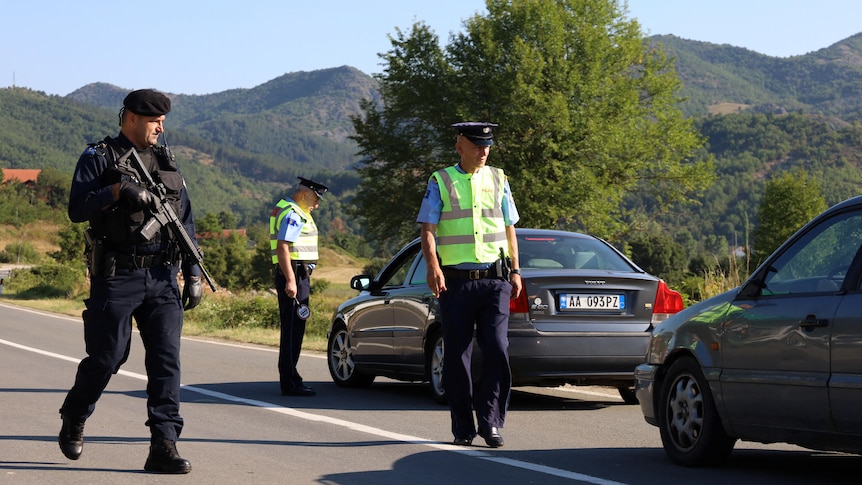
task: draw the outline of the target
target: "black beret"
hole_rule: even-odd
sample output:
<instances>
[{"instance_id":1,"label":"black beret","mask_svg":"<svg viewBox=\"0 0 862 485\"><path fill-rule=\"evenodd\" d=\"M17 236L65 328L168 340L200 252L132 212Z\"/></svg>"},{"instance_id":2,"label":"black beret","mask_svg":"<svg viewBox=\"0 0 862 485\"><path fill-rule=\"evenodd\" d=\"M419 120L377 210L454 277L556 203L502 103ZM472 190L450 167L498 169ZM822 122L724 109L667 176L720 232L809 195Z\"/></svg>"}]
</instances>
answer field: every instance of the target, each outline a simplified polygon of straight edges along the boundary
<instances>
[{"instance_id":1,"label":"black beret","mask_svg":"<svg viewBox=\"0 0 862 485\"><path fill-rule=\"evenodd\" d=\"M492 128L497 127L498 124L486 122L460 122L450 125L457 130L458 135L464 136L474 144L478 146L489 146L493 145L493 137Z\"/></svg>"},{"instance_id":2,"label":"black beret","mask_svg":"<svg viewBox=\"0 0 862 485\"><path fill-rule=\"evenodd\" d=\"M307 187L313 191L321 199L328 190L327 186L302 177L298 177L300 181L300 185Z\"/></svg>"},{"instance_id":3,"label":"black beret","mask_svg":"<svg viewBox=\"0 0 862 485\"><path fill-rule=\"evenodd\" d=\"M126 96L123 103L125 109L141 116L159 116L167 114L171 109L171 101L167 96L157 91L150 89L142 89L133 91Z\"/></svg>"}]
</instances>

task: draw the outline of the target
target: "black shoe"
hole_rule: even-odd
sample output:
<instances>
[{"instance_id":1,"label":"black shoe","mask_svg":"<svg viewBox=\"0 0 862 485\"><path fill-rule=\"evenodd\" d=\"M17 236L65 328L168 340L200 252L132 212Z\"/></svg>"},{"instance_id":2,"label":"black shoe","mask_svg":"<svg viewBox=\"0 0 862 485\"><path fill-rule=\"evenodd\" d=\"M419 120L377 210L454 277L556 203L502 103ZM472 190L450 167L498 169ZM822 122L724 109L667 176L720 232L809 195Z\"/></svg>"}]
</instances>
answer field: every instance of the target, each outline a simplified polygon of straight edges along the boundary
<instances>
[{"instance_id":1,"label":"black shoe","mask_svg":"<svg viewBox=\"0 0 862 485\"><path fill-rule=\"evenodd\" d=\"M494 448L502 447L504 443L503 439L499 432L497 427L491 427L486 430L480 428L478 431L478 435L482 437L485 441L488 446Z\"/></svg>"},{"instance_id":2,"label":"black shoe","mask_svg":"<svg viewBox=\"0 0 862 485\"><path fill-rule=\"evenodd\" d=\"M82 455L84 422L83 420L78 421L61 414L62 424L58 439L59 445L62 452L68 459L77 460Z\"/></svg>"},{"instance_id":3,"label":"black shoe","mask_svg":"<svg viewBox=\"0 0 862 485\"><path fill-rule=\"evenodd\" d=\"M153 472L175 474L185 474L191 472L191 465L189 461L179 456L175 442L167 439L152 440L149 455L144 466L145 471Z\"/></svg>"},{"instance_id":4,"label":"black shoe","mask_svg":"<svg viewBox=\"0 0 862 485\"><path fill-rule=\"evenodd\" d=\"M281 394L284 396L312 396L316 394L313 388L309 386L301 385L303 386L290 388L284 387L281 390Z\"/></svg>"},{"instance_id":5,"label":"black shoe","mask_svg":"<svg viewBox=\"0 0 862 485\"><path fill-rule=\"evenodd\" d=\"M474 437L470 436L472 437L464 437L460 438L456 437L453 441L452 445L465 446L471 446Z\"/></svg>"}]
</instances>

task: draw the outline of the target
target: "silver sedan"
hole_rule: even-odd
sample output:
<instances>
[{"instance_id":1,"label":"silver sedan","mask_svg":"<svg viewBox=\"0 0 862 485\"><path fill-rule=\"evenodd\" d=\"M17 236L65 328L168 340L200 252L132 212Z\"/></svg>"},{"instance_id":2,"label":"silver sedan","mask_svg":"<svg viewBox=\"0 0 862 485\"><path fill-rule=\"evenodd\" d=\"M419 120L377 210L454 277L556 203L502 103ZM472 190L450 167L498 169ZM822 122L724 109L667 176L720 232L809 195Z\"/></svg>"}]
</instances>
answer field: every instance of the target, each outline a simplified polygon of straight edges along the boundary
<instances>
[{"instance_id":1,"label":"silver sedan","mask_svg":"<svg viewBox=\"0 0 862 485\"><path fill-rule=\"evenodd\" d=\"M646 362L636 368L637 394L646 421L659 427L664 448L671 461L688 466L719 464L730 454L737 439L767 443L786 442L814 449L862 453L862 326L862 197L856 197L830 208L803 227L768 258L739 288L714 297L676 314L654 330L646 356Z\"/></svg>"}]
</instances>

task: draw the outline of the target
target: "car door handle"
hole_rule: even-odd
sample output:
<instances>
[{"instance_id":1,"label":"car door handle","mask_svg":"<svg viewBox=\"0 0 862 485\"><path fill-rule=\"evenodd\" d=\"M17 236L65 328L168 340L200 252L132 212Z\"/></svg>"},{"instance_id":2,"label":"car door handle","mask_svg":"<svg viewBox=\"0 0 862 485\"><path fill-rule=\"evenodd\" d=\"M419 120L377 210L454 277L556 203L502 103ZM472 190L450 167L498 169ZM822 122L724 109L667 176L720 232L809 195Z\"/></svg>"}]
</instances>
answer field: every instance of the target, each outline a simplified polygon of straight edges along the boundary
<instances>
[{"instance_id":1,"label":"car door handle","mask_svg":"<svg viewBox=\"0 0 862 485\"><path fill-rule=\"evenodd\" d=\"M814 315L809 315L803 320L799 321L799 326L804 328L807 327L824 327L828 326L828 319L819 319Z\"/></svg>"}]
</instances>

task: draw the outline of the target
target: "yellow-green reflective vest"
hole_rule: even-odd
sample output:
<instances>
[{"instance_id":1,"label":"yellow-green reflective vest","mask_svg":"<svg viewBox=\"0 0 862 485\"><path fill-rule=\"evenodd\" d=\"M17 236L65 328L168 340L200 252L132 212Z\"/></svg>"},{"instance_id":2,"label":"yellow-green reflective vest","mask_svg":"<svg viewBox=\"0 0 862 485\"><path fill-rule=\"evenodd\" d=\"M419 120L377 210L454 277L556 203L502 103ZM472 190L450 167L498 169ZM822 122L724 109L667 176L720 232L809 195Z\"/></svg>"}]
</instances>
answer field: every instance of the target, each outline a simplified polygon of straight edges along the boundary
<instances>
[{"instance_id":1,"label":"yellow-green reflective vest","mask_svg":"<svg viewBox=\"0 0 862 485\"><path fill-rule=\"evenodd\" d=\"M311 215L302 210L295 202L282 199L276 205L272 212L270 219L270 241L272 264L278 264L277 252L278 236L279 229L283 219L291 211L297 212L303 223L299 236L295 242L289 242L290 257L292 261L318 261L318 229Z\"/></svg>"},{"instance_id":2,"label":"yellow-green reflective vest","mask_svg":"<svg viewBox=\"0 0 862 485\"><path fill-rule=\"evenodd\" d=\"M503 170L492 167L484 167L475 174L465 174L452 166L433 173L432 177L436 180L443 204L440 220L437 226L437 249L442 265L447 266L468 262L477 263L489 263L499 259L501 247L508 256L508 246L502 209L505 176Z\"/></svg>"}]
</instances>

